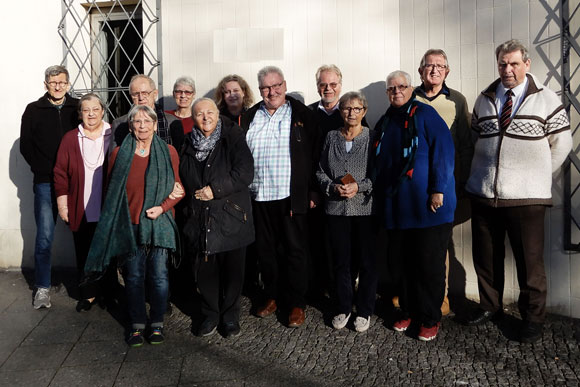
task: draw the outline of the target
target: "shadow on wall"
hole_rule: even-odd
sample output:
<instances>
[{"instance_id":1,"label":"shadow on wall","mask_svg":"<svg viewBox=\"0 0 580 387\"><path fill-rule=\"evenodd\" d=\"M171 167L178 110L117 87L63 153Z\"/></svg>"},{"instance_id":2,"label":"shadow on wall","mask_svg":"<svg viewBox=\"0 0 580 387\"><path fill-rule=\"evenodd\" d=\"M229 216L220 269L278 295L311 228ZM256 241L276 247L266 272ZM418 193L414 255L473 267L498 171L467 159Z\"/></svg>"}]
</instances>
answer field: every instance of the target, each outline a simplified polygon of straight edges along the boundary
<instances>
[{"instance_id":1,"label":"shadow on wall","mask_svg":"<svg viewBox=\"0 0 580 387\"><path fill-rule=\"evenodd\" d=\"M371 129L375 126L378 120L385 112L389 105L386 93L386 81L381 81L372 83L359 90L366 96L369 106L367 116L366 114L366 119Z\"/></svg>"},{"instance_id":2,"label":"shadow on wall","mask_svg":"<svg viewBox=\"0 0 580 387\"><path fill-rule=\"evenodd\" d=\"M13 266L21 268L31 287L34 283L31 271L34 267L34 249L36 228L34 218L33 176L28 165L20 153L20 139L16 139L10 151L9 160L9 175L10 179L17 188L17 196L19 200L20 220L20 229L22 240L22 249L20 257L15 257ZM72 234L67 226L62 221L57 221L57 225L55 231L52 252L52 262L53 268L65 268L75 267L74 250L72 242ZM16 246L18 244L12 241L12 245Z\"/></svg>"}]
</instances>

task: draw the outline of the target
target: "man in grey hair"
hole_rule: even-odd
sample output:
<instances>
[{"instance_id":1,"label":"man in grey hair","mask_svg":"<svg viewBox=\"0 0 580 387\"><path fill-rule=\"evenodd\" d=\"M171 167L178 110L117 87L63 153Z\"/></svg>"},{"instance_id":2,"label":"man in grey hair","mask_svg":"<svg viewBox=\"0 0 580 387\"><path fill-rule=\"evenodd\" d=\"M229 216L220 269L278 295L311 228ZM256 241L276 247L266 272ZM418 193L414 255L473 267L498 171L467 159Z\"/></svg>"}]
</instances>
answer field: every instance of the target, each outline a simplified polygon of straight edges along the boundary
<instances>
[{"instance_id":1,"label":"man in grey hair","mask_svg":"<svg viewBox=\"0 0 580 387\"><path fill-rule=\"evenodd\" d=\"M62 138L65 133L77 127L79 123L78 104L79 100L68 94L70 87L69 73L64 66L56 65L46 69L44 84L46 92L42 97L28 105L22 117L21 125L20 148L21 153L29 165L34 176L33 180L34 202L34 213L37 231L36 235L34 255L34 294L33 305L35 309L51 307L49 292L51 285L51 251L56 220L58 212L54 191L53 168L55 164L57 152Z\"/></svg>"},{"instance_id":2,"label":"man in grey hair","mask_svg":"<svg viewBox=\"0 0 580 387\"><path fill-rule=\"evenodd\" d=\"M545 315L547 284L544 266L544 220L546 207L552 206L552 173L559 169L573 146L568 117L560 98L529 72L531 63L526 47L517 40L510 40L498 46L495 52L499 77L479 95L475 102L472 117L472 129L477 137L471 169L465 189L472 198L472 242L474 266L477 275L480 299L479 310L467 320L467 325L478 325L501 316L503 308L505 238L506 232L512 248L520 291L518 305L523 322L519 330L520 342L531 343L541 338Z\"/></svg>"},{"instance_id":3,"label":"man in grey hair","mask_svg":"<svg viewBox=\"0 0 580 387\"><path fill-rule=\"evenodd\" d=\"M259 89L263 100L255 105L241 116L241 126L246 133L246 140L254 158L254 179L250 187L253 203L253 210L256 233L256 247L264 288L265 301L257 310L258 317L265 317L273 313L281 306L289 308L288 326L296 328L302 325L305 319L305 296L308 285L308 235L307 212L317 204L317 186L315 175L320 151L318 126L312 113L305 105L286 94L287 88L283 73L277 66L267 66L258 72Z\"/></svg>"}]
</instances>

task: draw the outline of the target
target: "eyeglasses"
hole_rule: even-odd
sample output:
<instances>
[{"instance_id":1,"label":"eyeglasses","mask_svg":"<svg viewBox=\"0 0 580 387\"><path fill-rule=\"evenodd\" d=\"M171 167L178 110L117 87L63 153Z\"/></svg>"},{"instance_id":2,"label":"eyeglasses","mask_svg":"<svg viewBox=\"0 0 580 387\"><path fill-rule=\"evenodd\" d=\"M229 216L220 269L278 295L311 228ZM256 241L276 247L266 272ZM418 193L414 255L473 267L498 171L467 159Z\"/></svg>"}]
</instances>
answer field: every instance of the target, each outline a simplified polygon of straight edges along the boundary
<instances>
[{"instance_id":1,"label":"eyeglasses","mask_svg":"<svg viewBox=\"0 0 580 387\"><path fill-rule=\"evenodd\" d=\"M356 114L360 114L364 109L364 107L341 107L340 110L345 114L350 114L351 111L355 113Z\"/></svg>"},{"instance_id":2,"label":"eyeglasses","mask_svg":"<svg viewBox=\"0 0 580 387\"><path fill-rule=\"evenodd\" d=\"M46 82L46 84L50 86L52 88L56 88L57 84L60 88L63 88L68 85L68 82L66 81L62 81L58 82L54 81Z\"/></svg>"},{"instance_id":3,"label":"eyeglasses","mask_svg":"<svg viewBox=\"0 0 580 387\"><path fill-rule=\"evenodd\" d=\"M131 97L135 98L139 98L142 96L147 98L153 91L142 91L140 92L136 92L130 93Z\"/></svg>"},{"instance_id":4,"label":"eyeglasses","mask_svg":"<svg viewBox=\"0 0 580 387\"><path fill-rule=\"evenodd\" d=\"M447 68L447 65L435 64L426 64L422 67L431 71L431 70L435 69L438 71L442 71Z\"/></svg>"},{"instance_id":5,"label":"eyeglasses","mask_svg":"<svg viewBox=\"0 0 580 387\"><path fill-rule=\"evenodd\" d=\"M404 85L397 85L399 86L395 86L389 87L387 88L387 92L391 94L395 94L397 90L398 91L403 92L403 91L412 86Z\"/></svg>"},{"instance_id":6,"label":"eyeglasses","mask_svg":"<svg viewBox=\"0 0 580 387\"><path fill-rule=\"evenodd\" d=\"M339 83L333 82L335 83L319 83L318 86L321 89L326 89L327 87L327 86L333 89L336 89L338 87Z\"/></svg>"},{"instance_id":7,"label":"eyeglasses","mask_svg":"<svg viewBox=\"0 0 580 387\"><path fill-rule=\"evenodd\" d=\"M283 82L269 86L260 86L259 89L261 93L263 93L267 91L276 91L276 92L280 90L284 82L283 80Z\"/></svg>"},{"instance_id":8,"label":"eyeglasses","mask_svg":"<svg viewBox=\"0 0 580 387\"><path fill-rule=\"evenodd\" d=\"M172 92L176 95L180 95L181 94L186 96L190 96L193 95L194 92L193 91L185 90L175 90Z\"/></svg>"},{"instance_id":9,"label":"eyeglasses","mask_svg":"<svg viewBox=\"0 0 580 387\"><path fill-rule=\"evenodd\" d=\"M134 120L130 121L132 122L134 126L139 127L143 125L149 125L153 124L154 121L150 119L146 119L144 120Z\"/></svg>"}]
</instances>

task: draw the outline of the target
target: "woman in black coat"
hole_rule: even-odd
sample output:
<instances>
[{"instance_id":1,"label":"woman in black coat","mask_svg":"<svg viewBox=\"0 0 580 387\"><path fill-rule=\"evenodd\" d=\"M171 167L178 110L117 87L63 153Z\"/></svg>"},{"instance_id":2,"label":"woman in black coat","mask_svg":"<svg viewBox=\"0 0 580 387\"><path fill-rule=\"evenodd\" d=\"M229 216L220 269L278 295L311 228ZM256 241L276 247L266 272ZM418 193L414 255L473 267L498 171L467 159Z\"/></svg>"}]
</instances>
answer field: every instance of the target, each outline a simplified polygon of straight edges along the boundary
<instances>
[{"instance_id":1,"label":"woman in black coat","mask_svg":"<svg viewBox=\"0 0 580 387\"><path fill-rule=\"evenodd\" d=\"M184 211L183 237L185 254L194 254L194 273L202 300L202 313L205 318L198 330L199 336L208 336L215 333L220 322L225 337L236 336L240 333L239 319L240 297L243 283L245 260L245 249L254 239L254 229L248 185L253 181L253 159L241 128L225 117L220 117L217 106L211 99L203 98L196 101L192 107L194 127L190 135L186 138L180 161L180 175L187 195Z\"/></svg>"}]
</instances>

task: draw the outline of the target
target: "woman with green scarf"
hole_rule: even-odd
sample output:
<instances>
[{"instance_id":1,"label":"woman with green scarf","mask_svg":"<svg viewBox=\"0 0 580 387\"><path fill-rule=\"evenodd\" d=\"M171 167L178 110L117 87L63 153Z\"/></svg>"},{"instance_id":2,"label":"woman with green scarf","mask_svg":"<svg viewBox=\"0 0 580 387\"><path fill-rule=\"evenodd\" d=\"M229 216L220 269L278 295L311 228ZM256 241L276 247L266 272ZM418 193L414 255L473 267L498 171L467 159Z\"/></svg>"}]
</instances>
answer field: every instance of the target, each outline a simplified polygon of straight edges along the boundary
<instances>
[{"instance_id":1,"label":"woman with green scarf","mask_svg":"<svg viewBox=\"0 0 580 387\"><path fill-rule=\"evenodd\" d=\"M126 137L121 146L114 149L110 158L110 179L106 199L85 268L85 274L91 278L105 271L112 257L119 257L119 264L123 266L128 309L132 329L127 342L132 347L143 346L147 318L144 294L149 295L150 311L150 328L148 339L151 344L159 344L164 341L163 320L168 298L168 273L167 264L169 253L177 251L178 242L177 229L174 219L173 208L184 194L174 192L174 186L181 187L178 173L179 161L177 151L157 136L157 116L154 110L147 106L133 106L128 115L129 126L132 135Z\"/></svg>"}]
</instances>

